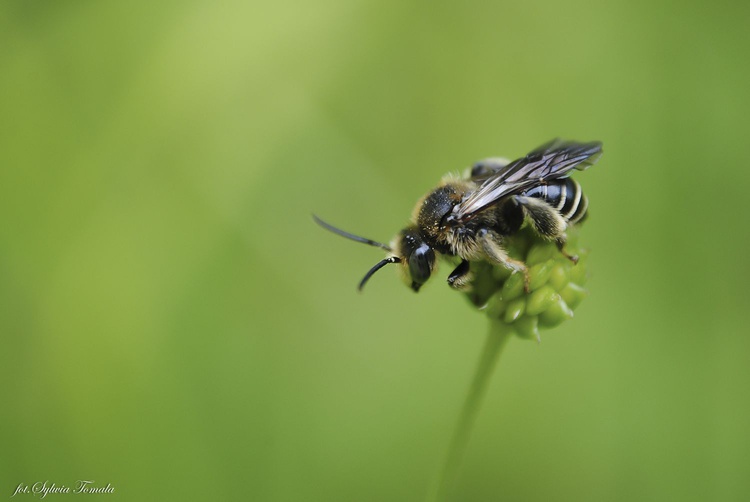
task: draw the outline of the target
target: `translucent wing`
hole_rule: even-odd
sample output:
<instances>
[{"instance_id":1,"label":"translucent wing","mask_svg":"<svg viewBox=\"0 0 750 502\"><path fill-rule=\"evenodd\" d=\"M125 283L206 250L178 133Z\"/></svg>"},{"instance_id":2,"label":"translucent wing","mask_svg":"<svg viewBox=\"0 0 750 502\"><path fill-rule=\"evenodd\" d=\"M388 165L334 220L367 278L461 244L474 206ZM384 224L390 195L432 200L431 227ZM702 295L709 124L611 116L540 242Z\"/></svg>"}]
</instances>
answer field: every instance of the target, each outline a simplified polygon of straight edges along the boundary
<instances>
[{"instance_id":1,"label":"translucent wing","mask_svg":"<svg viewBox=\"0 0 750 502\"><path fill-rule=\"evenodd\" d=\"M498 157L491 158L487 158L476 162L471 168L467 177L472 181L478 183L482 183L488 179L496 175L503 170L510 164L510 160Z\"/></svg>"},{"instance_id":2,"label":"translucent wing","mask_svg":"<svg viewBox=\"0 0 750 502\"><path fill-rule=\"evenodd\" d=\"M517 194L547 181L568 177L573 169L583 170L594 164L602 154L602 142L578 143L556 139L539 147L524 157L514 161L500 169L453 209L452 217L453 221L468 221L478 212L496 203L505 196Z\"/></svg>"}]
</instances>

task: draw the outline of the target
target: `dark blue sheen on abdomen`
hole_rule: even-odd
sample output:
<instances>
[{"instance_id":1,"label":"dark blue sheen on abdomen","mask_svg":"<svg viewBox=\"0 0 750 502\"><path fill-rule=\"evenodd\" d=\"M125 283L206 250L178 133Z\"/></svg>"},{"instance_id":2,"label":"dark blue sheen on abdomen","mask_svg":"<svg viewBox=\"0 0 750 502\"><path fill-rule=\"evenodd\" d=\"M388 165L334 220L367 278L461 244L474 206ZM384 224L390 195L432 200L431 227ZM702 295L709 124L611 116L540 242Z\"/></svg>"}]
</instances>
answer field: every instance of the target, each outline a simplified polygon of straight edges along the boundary
<instances>
[{"instance_id":1,"label":"dark blue sheen on abdomen","mask_svg":"<svg viewBox=\"0 0 750 502\"><path fill-rule=\"evenodd\" d=\"M542 199L548 202L551 206L556 207L559 205L562 194L562 186L566 181L554 182L551 184L537 186L525 192L524 195L528 197L533 197Z\"/></svg>"},{"instance_id":2,"label":"dark blue sheen on abdomen","mask_svg":"<svg viewBox=\"0 0 750 502\"><path fill-rule=\"evenodd\" d=\"M553 181L549 184L531 188L522 195L529 197L533 197L541 199L545 201L556 210L567 221L574 223L581 221L586 217L588 202L579 185L570 178Z\"/></svg>"}]
</instances>

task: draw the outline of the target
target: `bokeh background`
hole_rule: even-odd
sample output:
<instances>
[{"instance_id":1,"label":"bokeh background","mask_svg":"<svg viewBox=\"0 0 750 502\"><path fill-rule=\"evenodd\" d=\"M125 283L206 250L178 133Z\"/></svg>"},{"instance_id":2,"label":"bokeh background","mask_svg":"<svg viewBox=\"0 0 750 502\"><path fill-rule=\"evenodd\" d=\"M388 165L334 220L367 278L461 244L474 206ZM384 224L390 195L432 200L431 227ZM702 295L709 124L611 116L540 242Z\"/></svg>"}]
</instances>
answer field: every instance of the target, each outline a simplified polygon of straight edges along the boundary
<instances>
[{"instance_id":1,"label":"bokeh background","mask_svg":"<svg viewBox=\"0 0 750 502\"><path fill-rule=\"evenodd\" d=\"M416 296L389 270L379 273L360 296L354 285L382 253L329 234L312 224L311 211L352 232L386 241L406 223L414 203L446 173L493 155L517 157L553 137L604 141L606 153L597 166L578 176L591 200L591 214L580 238L591 250L590 296L571 322L543 335L542 344L512 339L496 370L461 473L456 500L648 500L747 500L750 496L750 376L748 221L750 102L750 3L738 1L411 2L383 0L292 2L34 2L11 0L0 4L0 492L9 498L18 484L46 481L69 486L81 478L116 487L106 500L422 501L438 470L483 341L487 321L438 278Z\"/></svg>"}]
</instances>

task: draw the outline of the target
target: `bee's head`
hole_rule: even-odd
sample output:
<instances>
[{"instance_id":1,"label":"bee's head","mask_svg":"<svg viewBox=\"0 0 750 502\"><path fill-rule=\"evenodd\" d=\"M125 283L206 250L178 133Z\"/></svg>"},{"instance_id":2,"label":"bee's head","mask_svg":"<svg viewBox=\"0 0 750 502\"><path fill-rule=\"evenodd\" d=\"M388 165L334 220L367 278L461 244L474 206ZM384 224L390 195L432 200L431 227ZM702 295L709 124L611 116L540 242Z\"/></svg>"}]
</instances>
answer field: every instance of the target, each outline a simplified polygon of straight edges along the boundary
<instances>
[{"instance_id":1,"label":"bee's head","mask_svg":"<svg viewBox=\"0 0 750 502\"><path fill-rule=\"evenodd\" d=\"M370 269L360 282L358 289L361 290L372 275L386 265L393 263L401 263L410 287L416 292L429 278L435 268L436 260L436 253L426 242L415 226L409 227L401 231L395 240L394 248L385 244L349 233L333 226L313 215L314 220L323 227L332 232L349 239L384 249L392 255L382 260Z\"/></svg>"},{"instance_id":2,"label":"bee's head","mask_svg":"<svg viewBox=\"0 0 750 502\"><path fill-rule=\"evenodd\" d=\"M410 282L410 287L417 293L422 286L428 280L435 268L436 260L436 254L433 248L427 243L419 232L416 227L408 227L401 232L397 238L397 248L403 262L408 271L408 282Z\"/></svg>"}]
</instances>

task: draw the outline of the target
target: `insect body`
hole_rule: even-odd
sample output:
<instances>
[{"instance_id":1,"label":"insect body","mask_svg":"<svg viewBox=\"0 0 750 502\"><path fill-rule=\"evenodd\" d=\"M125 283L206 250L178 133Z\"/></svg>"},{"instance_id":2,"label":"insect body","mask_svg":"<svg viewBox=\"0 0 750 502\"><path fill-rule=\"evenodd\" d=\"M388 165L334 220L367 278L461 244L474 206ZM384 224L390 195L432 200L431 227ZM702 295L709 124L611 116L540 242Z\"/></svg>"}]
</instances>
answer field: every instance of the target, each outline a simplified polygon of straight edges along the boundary
<instances>
[{"instance_id":1,"label":"insect body","mask_svg":"<svg viewBox=\"0 0 750 502\"><path fill-rule=\"evenodd\" d=\"M583 170L595 163L603 153L600 142L582 143L553 140L512 163L501 159L488 159L479 162L463 177L447 176L438 186L419 201L412 216L412 224L403 229L388 245L347 233L314 217L323 227L347 238L385 249L390 255L374 266L359 283L360 290L374 273L387 264L396 263L401 265L408 283L416 293L434 272L440 255L459 257L461 262L448 277L448 285L458 289L464 289L472 280L471 261L484 260L507 267L524 274L526 290L530 281L525 263L511 258L504 249L504 241L518 231L526 219L542 238L555 241L563 254L575 263L578 258L565 253L566 228L582 221L587 215L588 201L577 182L568 177L574 169Z\"/></svg>"}]
</instances>

